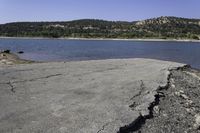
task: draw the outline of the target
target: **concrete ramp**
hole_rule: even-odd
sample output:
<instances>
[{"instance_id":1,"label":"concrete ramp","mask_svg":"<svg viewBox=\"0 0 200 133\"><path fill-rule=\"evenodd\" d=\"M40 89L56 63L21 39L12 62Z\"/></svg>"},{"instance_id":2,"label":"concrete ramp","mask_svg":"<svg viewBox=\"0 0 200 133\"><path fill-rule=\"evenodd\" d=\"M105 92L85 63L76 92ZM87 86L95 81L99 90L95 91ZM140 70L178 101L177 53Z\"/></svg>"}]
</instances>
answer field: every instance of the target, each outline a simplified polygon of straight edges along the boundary
<instances>
[{"instance_id":1,"label":"concrete ramp","mask_svg":"<svg viewBox=\"0 0 200 133\"><path fill-rule=\"evenodd\" d=\"M167 85L169 72L168 70L175 67L181 67L184 65L182 64L170 62L146 59L115 59L111 60L85 61L72 62L50 63L40 63L9 66L0 66L0 132L3 133L112 133L133 131L137 129L137 123L140 118L144 118L150 115L150 111L149 108L155 100L155 96L159 87L163 87Z\"/></svg>"}]
</instances>

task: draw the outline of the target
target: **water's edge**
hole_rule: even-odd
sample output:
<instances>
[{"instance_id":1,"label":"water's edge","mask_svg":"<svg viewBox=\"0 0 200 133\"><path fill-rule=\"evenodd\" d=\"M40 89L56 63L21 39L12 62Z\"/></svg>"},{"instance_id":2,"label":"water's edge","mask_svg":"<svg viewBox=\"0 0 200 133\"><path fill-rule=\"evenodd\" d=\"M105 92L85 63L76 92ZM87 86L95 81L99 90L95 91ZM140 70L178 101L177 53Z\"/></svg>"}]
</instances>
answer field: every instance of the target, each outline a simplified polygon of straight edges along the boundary
<instances>
[{"instance_id":1,"label":"water's edge","mask_svg":"<svg viewBox=\"0 0 200 133\"><path fill-rule=\"evenodd\" d=\"M96 41L94 40L98 41L102 40L119 41L145 41L149 42L147 41L158 42L156 41L165 42L199 42L200 44L200 40L188 39L160 39L156 38L150 39L146 38L148 39L143 38L135 39L131 39L115 38L76 38L68 37L56 38L40 37L8 37L0 36L0 39L36 39L34 40L41 39L48 39L52 40L50 39L57 40L92 40Z\"/></svg>"}]
</instances>

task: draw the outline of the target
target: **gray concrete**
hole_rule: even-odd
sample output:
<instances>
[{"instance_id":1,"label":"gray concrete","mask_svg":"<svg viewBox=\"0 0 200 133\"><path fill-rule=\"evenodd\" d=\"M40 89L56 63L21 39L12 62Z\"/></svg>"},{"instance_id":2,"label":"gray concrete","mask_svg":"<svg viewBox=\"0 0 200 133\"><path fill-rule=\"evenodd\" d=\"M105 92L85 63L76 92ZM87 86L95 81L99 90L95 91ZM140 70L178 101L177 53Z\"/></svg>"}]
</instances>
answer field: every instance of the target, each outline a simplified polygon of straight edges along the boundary
<instances>
[{"instance_id":1,"label":"gray concrete","mask_svg":"<svg viewBox=\"0 0 200 133\"><path fill-rule=\"evenodd\" d=\"M72 133L115 133L122 127L131 123L141 115L145 116L149 113L148 108L149 104L153 102L155 98L156 91L159 86L165 86L167 83L167 78L169 73L168 69L175 67L183 66L183 64L145 59L123 59L119 60L85 61L75 62L27 64L12 66L0 66L0 132L3 133ZM134 106L128 107L134 104Z\"/></svg>"}]
</instances>

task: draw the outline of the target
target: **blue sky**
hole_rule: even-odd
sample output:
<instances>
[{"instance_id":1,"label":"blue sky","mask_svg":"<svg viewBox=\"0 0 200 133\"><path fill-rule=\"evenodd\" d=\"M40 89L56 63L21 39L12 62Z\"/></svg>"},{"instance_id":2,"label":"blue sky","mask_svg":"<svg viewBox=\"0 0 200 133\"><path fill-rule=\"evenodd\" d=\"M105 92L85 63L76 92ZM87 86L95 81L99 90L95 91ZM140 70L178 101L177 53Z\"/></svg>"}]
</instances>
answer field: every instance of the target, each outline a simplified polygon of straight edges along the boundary
<instances>
[{"instance_id":1,"label":"blue sky","mask_svg":"<svg viewBox=\"0 0 200 133\"><path fill-rule=\"evenodd\" d=\"M142 20L147 18L163 16L173 16L193 18L200 18L200 0L0 0L0 23L14 22L19 21L65 21L78 19L89 18L101 19L110 20L116 20L129 21Z\"/></svg>"}]
</instances>

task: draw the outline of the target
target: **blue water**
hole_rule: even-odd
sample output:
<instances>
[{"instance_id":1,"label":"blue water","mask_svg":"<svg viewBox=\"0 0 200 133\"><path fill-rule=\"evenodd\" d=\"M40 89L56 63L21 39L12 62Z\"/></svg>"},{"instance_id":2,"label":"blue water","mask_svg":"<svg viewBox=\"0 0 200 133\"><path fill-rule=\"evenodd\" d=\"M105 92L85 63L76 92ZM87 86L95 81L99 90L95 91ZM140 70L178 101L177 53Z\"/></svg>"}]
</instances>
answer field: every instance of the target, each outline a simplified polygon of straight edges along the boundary
<instances>
[{"instance_id":1,"label":"blue water","mask_svg":"<svg viewBox=\"0 0 200 133\"><path fill-rule=\"evenodd\" d=\"M189 64L196 68L200 68L200 43L196 42L153 42L131 41L119 41L99 40L101 41L93 40L67 40L45 39L0 39L0 50L9 49L15 53L19 51L23 51L26 53L19 55L21 58L39 61L62 61L85 60L104 59L135 58L145 58L158 59L172 61Z\"/></svg>"}]
</instances>

